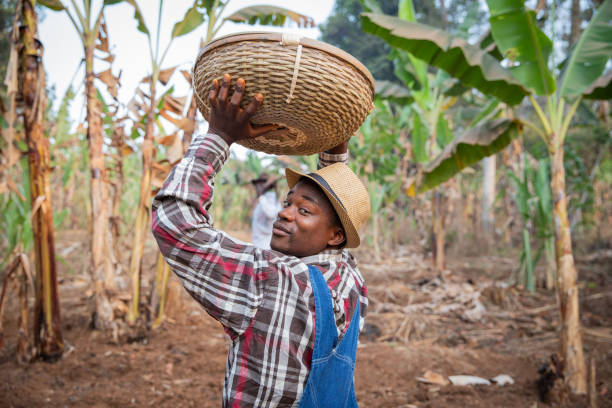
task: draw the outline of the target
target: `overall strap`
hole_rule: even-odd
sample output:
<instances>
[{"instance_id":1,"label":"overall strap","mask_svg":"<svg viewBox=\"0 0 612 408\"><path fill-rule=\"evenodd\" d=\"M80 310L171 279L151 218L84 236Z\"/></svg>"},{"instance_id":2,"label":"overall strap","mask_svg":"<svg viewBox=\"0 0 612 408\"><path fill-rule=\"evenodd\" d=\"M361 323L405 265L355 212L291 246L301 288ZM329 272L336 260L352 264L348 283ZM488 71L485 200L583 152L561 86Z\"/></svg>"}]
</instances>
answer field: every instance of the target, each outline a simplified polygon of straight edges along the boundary
<instances>
[{"instance_id":1,"label":"overall strap","mask_svg":"<svg viewBox=\"0 0 612 408\"><path fill-rule=\"evenodd\" d=\"M333 349L337 342L337 331L333 309L332 301L329 288L319 268L308 264L309 276L313 290L315 302L315 341L313 355L313 360L324 357Z\"/></svg>"}]
</instances>

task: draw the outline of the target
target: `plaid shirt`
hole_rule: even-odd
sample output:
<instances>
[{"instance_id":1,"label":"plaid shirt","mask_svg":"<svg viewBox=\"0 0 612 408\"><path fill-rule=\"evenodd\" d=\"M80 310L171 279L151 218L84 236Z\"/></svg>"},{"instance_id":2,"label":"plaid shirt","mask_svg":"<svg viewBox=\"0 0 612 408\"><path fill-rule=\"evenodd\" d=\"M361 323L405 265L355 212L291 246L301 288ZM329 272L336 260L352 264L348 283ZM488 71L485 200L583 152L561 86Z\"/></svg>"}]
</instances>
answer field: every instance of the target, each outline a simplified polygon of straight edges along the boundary
<instances>
[{"instance_id":1,"label":"plaid shirt","mask_svg":"<svg viewBox=\"0 0 612 408\"><path fill-rule=\"evenodd\" d=\"M212 201L215 176L229 156L228 146L220 137L210 134L197 136L181 162L173 169L153 202L153 231L161 251L192 297L200 303L208 313L222 324L231 341L226 369L223 399L223 407L297 407L307 381L313 351L315 335L314 298L308 275L307 263L320 268L330 288L339 335L345 332L355 310L357 302L361 302L361 325L367 308L367 293L363 278L352 255L347 250L326 250L316 255L302 258L287 255L271 250L263 250L233 238L222 231L214 229L209 209ZM327 155L322 153L319 160L319 167L346 159L347 155Z\"/></svg>"}]
</instances>

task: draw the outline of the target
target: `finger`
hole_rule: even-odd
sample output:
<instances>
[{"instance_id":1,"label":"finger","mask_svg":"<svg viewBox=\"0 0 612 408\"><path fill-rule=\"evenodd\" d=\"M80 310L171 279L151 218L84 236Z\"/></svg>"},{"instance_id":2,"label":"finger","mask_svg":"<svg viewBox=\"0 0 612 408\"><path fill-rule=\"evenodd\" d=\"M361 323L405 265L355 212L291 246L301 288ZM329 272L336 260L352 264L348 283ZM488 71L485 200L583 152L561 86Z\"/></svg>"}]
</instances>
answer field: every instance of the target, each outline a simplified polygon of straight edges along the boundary
<instances>
[{"instance_id":1,"label":"finger","mask_svg":"<svg viewBox=\"0 0 612 408\"><path fill-rule=\"evenodd\" d=\"M229 107L228 108L231 114L234 115L238 111L242 99L244 94L245 82L243 78L239 78L236 82L233 95L232 95Z\"/></svg>"},{"instance_id":2,"label":"finger","mask_svg":"<svg viewBox=\"0 0 612 408\"><path fill-rule=\"evenodd\" d=\"M241 112L240 119L241 120L247 120L251 118L255 113L259 107L263 104L263 96L261 93L257 93L251 102L243 112Z\"/></svg>"},{"instance_id":3,"label":"finger","mask_svg":"<svg viewBox=\"0 0 612 408\"><path fill-rule=\"evenodd\" d=\"M231 78L229 74L225 74L223 77L220 89L218 96L218 99L221 104L225 104L226 102L229 90Z\"/></svg>"},{"instance_id":4,"label":"finger","mask_svg":"<svg viewBox=\"0 0 612 408\"><path fill-rule=\"evenodd\" d=\"M219 89L219 84L218 82L215 78L212 82L212 86L210 91L209 94L209 101L211 106L213 106L217 107L218 102L217 98Z\"/></svg>"}]
</instances>

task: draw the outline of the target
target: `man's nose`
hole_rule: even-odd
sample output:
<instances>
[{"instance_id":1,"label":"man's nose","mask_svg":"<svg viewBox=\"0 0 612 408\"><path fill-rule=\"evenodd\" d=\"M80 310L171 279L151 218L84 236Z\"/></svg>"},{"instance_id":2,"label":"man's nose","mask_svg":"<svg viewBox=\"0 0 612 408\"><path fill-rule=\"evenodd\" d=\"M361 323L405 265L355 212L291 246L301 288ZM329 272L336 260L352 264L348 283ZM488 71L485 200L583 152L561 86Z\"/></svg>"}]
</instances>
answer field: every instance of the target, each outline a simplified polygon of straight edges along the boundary
<instances>
[{"instance_id":1,"label":"man's nose","mask_svg":"<svg viewBox=\"0 0 612 408\"><path fill-rule=\"evenodd\" d=\"M288 206L280 210L277 215L279 219L287 220L289 221L293 220L294 216L293 215L293 211L291 210L291 206Z\"/></svg>"}]
</instances>

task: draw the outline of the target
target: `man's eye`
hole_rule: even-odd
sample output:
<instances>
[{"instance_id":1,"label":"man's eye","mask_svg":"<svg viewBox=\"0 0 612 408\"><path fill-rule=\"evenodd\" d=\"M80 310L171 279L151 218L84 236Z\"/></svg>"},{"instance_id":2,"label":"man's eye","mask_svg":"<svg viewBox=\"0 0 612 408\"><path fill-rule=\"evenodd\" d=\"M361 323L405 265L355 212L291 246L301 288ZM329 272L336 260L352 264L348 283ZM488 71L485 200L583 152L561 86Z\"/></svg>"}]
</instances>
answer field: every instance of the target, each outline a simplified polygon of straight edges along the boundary
<instances>
[{"instance_id":1,"label":"man's eye","mask_svg":"<svg viewBox=\"0 0 612 408\"><path fill-rule=\"evenodd\" d=\"M283 207L285 208L289 206L291 204L286 200L284 201L283 202Z\"/></svg>"},{"instance_id":2,"label":"man's eye","mask_svg":"<svg viewBox=\"0 0 612 408\"><path fill-rule=\"evenodd\" d=\"M309 214L309 211L307 209L303 208L299 208L299 210L300 214L304 215Z\"/></svg>"}]
</instances>

